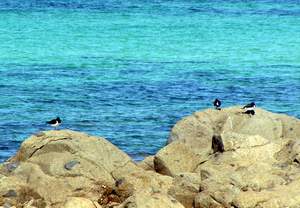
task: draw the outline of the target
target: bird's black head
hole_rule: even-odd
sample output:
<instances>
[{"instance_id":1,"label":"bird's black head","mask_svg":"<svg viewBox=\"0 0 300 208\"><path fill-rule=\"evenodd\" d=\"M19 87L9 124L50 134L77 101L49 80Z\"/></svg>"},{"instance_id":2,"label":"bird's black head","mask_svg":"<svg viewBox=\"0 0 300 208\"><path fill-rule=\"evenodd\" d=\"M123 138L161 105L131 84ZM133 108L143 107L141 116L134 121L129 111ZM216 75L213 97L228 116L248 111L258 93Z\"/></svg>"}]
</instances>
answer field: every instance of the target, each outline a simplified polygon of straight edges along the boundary
<instances>
[{"instance_id":1,"label":"bird's black head","mask_svg":"<svg viewBox=\"0 0 300 208\"><path fill-rule=\"evenodd\" d=\"M255 106L256 105L255 102L251 102L251 106Z\"/></svg>"},{"instance_id":2,"label":"bird's black head","mask_svg":"<svg viewBox=\"0 0 300 208\"><path fill-rule=\"evenodd\" d=\"M60 117L57 117L56 119L60 124L61 122L61 121Z\"/></svg>"}]
</instances>

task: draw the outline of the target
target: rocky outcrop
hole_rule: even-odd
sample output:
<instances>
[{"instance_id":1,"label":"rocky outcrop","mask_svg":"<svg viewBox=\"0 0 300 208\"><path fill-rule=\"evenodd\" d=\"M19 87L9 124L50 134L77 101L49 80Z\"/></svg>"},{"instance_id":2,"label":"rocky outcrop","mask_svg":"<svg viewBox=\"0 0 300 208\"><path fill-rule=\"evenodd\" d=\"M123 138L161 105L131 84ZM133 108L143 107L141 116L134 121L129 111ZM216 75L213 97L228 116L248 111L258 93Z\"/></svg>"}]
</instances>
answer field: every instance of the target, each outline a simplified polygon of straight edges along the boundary
<instances>
[{"instance_id":1,"label":"rocky outcrop","mask_svg":"<svg viewBox=\"0 0 300 208\"><path fill-rule=\"evenodd\" d=\"M44 206L57 207L61 207L67 198L76 197L87 198L93 202L96 202L104 196L108 189L114 189L116 181L112 173L126 166L131 166L131 171L138 168L131 160L131 158L109 142L103 138L90 136L82 133L71 131L49 131L39 133L24 141L20 149L17 154L3 165L0 172L4 175L0 179L0 194L5 202L12 205L23 204L34 198L33 206L46 207ZM71 203L69 201L66 206Z\"/></svg>"},{"instance_id":2,"label":"rocky outcrop","mask_svg":"<svg viewBox=\"0 0 300 208\"><path fill-rule=\"evenodd\" d=\"M232 132L249 135L259 135L267 139L274 140L285 138L294 138L299 137L300 131L299 120L282 114L276 114L257 108L255 116L250 116L246 114L243 114L243 110L239 107L232 107L218 111L210 109L200 112L196 112L192 115L185 118L178 122L172 129L168 142L171 143L172 141L179 140L187 144L194 149L200 149L198 148L207 149L204 147L210 147L210 142L213 135L228 132Z\"/></svg>"},{"instance_id":3,"label":"rocky outcrop","mask_svg":"<svg viewBox=\"0 0 300 208\"><path fill-rule=\"evenodd\" d=\"M163 208L167 207L204 208L221 207L228 208L263 208L300 207L300 123L298 119L257 109L254 116L243 114L239 106L220 110L209 109L184 118L173 127L169 140L169 144L160 150L155 156L151 156L137 164L132 161L130 157L106 140L100 137L94 137L83 133L66 130L41 132L25 140L17 154L0 166L0 206L9 207L42 208L55 207L75 208L88 207L103 208L116 207L120 208L131 207L141 208L146 207Z\"/></svg>"},{"instance_id":4,"label":"rocky outcrop","mask_svg":"<svg viewBox=\"0 0 300 208\"><path fill-rule=\"evenodd\" d=\"M151 164L147 171L133 162L130 157L106 140L100 137L95 137L78 132L66 130L54 131L41 132L32 136L23 142L20 149L16 155L0 166L0 205L32 208L59 207L71 208L92 207L101 207L105 208L119 206L127 206L128 203L138 207L150 206L163 207L182 207L182 205L168 193L173 184L173 177L162 175L151 170ZM146 206L143 202L143 199L147 201Z\"/></svg>"},{"instance_id":5,"label":"rocky outcrop","mask_svg":"<svg viewBox=\"0 0 300 208\"><path fill-rule=\"evenodd\" d=\"M183 204L187 207L207 208L216 207L252 208L257 207L299 207L300 189L296 187L300 180L300 144L300 120L293 118L257 109L255 116L244 115L239 107L233 107L219 111L209 109L202 112L197 112L179 121L173 128L167 146L160 150L154 157L154 169L162 174L174 176L184 171L194 174L198 174L200 182L198 192L186 194L195 196L192 203ZM178 200L183 203L177 195Z\"/></svg>"}]
</instances>

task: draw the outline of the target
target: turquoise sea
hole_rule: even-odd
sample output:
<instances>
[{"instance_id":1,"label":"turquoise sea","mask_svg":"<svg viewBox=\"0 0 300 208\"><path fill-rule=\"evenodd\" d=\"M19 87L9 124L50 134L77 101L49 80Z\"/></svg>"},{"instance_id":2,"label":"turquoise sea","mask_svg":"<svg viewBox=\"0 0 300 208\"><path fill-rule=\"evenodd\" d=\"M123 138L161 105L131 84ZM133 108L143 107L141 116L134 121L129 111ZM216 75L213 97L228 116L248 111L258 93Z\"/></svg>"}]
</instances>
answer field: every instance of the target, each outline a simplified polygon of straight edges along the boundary
<instances>
[{"instance_id":1,"label":"turquoise sea","mask_svg":"<svg viewBox=\"0 0 300 208\"><path fill-rule=\"evenodd\" d=\"M59 115L63 120L62 128L67 128L105 137L138 160L157 151L165 144L171 127L181 118L197 110L210 107L213 100L217 97L223 101L224 106L243 104L253 101L259 106L274 112L284 113L300 118L300 0L134 0L0 0L0 161L5 160L16 152L21 142L30 135L39 131L51 129L44 122Z\"/></svg>"}]
</instances>

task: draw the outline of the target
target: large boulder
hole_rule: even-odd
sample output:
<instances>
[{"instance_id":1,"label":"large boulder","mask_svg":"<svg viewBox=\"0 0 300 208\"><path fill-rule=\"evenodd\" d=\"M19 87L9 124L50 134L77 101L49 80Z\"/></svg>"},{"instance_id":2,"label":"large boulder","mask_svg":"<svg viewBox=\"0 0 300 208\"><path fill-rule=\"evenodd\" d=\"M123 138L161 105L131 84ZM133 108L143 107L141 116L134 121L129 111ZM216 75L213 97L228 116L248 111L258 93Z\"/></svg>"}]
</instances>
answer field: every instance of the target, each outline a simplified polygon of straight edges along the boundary
<instances>
[{"instance_id":1,"label":"large boulder","mask_svg":"<svg viewBox=\"0 0 300 208\"><path fill-rule=\"evenodd\" d=\"M159 174L153 171L145 171L144 169L140 168L132 168L132 165L127 165L112 172L113 177L116 179L116 184L117 192L123 192L121 191L131 192L128 194L127 192L127 195L132 195L132 194L137 192L154 191L167 193L167 192L170 188L171 187L173 182L173 178L172 177ZM125 194L121 194L119 195L123 195Z\"/></svg>"},{"instance_id":2,"label":"large boulder","mask_svg":"<svg viewBox=\"0 0 300 208\"><path fill-rule=\"evenodd\" d=\"M5 196L3 200L8 203L12 204L23 204L27 199L34 198L39 203L54 207L59 207L63 204L67 197L84 197L96 201L100 198L106 187L115 187L115 180L111 172L130 164L132 170L138 167L132 162L130 157L124 153L112 144L103 138L90 136L86 134L67 130L61 131L53 131L41 132L32 136L23 142L20 149L17 154L3 165L0 171L4 176L0 178L0 192L1 196ZM21 197L24 192L28 192L26 197Z\"/></svg>"},{"instance_id":3,"label":"large boulder","mask_svg":"<svg viewBox=\"0 0 300 208\"><path fill-rule=\"evenodd\" d=\"M179 173L184 172L193 172L197 167L197 165L203 161L201 155L196 153L189 148L186 144L179 142L175 141L177 142L173 142L160 150L155 156L154 159L154 167L157 172L163 174L171 176L174 176Z\"/></svg>"},{"instance_id":4,"label":"large boulder","mask_svg":"<svg viewBox=\"0 0 300 208\"><path fill-rule=\"evenodd\" d=\"M172 197L180 192L179 186L175 186L175 181L172 177L159 174L153 170L153 157L149 160L150 168L140 167L131 161L131 158L109 142L101 137L95 137L85 134L73 131L65 130L53 131L41 132L24 141L16 155L0 166L0 205L34 208L59 207L102 207L107 208L129 203L139 207L144 207L143 200L146 200L149 206L162 207L182 207L181 203ZM147 193L145 196L139 193Z\"/></svg>"},{"instance_id":5,"label":"large boulder","mask_svg":"<svg viewBox=\"0 0 300 208\"><path fill-rule=\"evenodd\" d=\"M209 109L200 112L196 112L191 115L184 118L173 127L169 138L168 143L179 140L188 145L197 152L201 151L202 152L210 149L210 142L213 135L220 134L226 132L233 132L241 134L254 135L259 135L267 139L274 140L285 138L298 138L300 135L300 122L298 119L281 114L272 113L259 108L256 109L256 113L253 117L243 113L244 111L238 106L236 107L225 108L220 111L218 110Z\"/></svg>"},{"instance_id":6,"label":"large boulder","mask_svg":"<svg viewBox=\"0 0 300 208\"><path fill-rule=\"evenodd\" d=\"M279 143L282 141L290 139L295 140L300 137L300 121L295 118L289 117L285 115L272 113L258 108L256 110L256 114L252 116L245 114L241 107L232 107L219 110L209 109L201 112L197 112L190 116L184 118L173 127L168 141L169 145L160 150L154 157L154 167L157 172L171 176L180 172L194 172L195 168L209 159L211 155L217 151L220 152L230 150L230 148L247 148L253 145L262 145L270 141ZM223 138L221 143L218 138ZM255 136L250 138L247 140L248 136Z\"/></svg>"},{"instance_id":7,"label":"large boulder","mask_svg":"<svg viewBox=\"0 0 300 208\"><path fill-rule=\"evenodd\" d=\"M186 185L182 187L182 194L173 194L174 197L187 207L191 207L191 200L186 196L194 196L193 206L198 208L225 207L249 208L260 207L300 207L300 201L295 199L300 198L300 189L294 184L299 184L300 180L299 168L300 164L300 123L298 119L279 114L275 114L261 109L256 109L256 114L252 116L245 114L240 107L231 107L220 111L209 109L202 112L197 112L181 120L173 128L169 140L169 144L158 152L154 158L154 167L158 172L175 177L181 172L188 172L199 175L200 187L198 192L194 189L185 189ZM169 190L174 192L182 183L177 181L176 185ZM290 197L283 193L291 193Z\"/></svg>"}]
</instances>

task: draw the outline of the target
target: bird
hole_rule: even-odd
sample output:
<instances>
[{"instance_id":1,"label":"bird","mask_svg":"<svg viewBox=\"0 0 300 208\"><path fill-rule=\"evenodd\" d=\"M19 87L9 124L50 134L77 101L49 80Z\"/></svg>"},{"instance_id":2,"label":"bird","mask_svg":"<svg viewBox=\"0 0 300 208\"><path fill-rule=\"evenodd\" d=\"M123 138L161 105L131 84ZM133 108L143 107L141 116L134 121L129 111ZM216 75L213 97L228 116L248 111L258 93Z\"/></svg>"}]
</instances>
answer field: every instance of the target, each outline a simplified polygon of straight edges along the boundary
<instances>
[{"instance_id":1,"label":"bird","mask_svg":"<svg viewBox=\"0 0 300 208\"><path fill-rule=\"evenodd\" d=\"M254 110L256 106L257 105L253 102L252 102L248 104L243 107L242 109L245 109L246 111L250 110Z\"/></svg>"},{"instance_id":2,"label":"bird","mask_svg":"<svg viewBox=\"0 0 300 208\"><path fill-rule=\"evenodd\" d=\"M221 110L220 105L221 107L221 101L219 99L215 99L214 103L213 101L213 105L214 105L216 110Z\"/></svg>"},{"instance_id":3,"label":"bird","mask_svg":"<svg viewBox=\"0 0 300 208\"><path fill-rule=\"evenodd\" d=\"M255 115L255 111L253 110L256 108L256 104L253 102L250 103L246 105L241 109L243 109L246 111L242 113L247 114L251 116L251 115Z\"/></svg>"},{"instance_id":4,"label":"bird","mask_svg":"<svg viewBox=\"0 0 300 208\"><path fill-rule=\"evenodd\" d=\"M248 110L244 112L244 114L253 115L255 115L255 111L253 110Z\"/></svg>"},{"instance_id":5,"label":"bird","mask_svg":"<svg viewBox=\"0 0 300 208\"><path fill-rule=\"evenodd\" d=\"M46 123L55 128L59 126L62 122L62 120L58 117L56 118L51 120L46 122Z\"/></svg>"}]
</instances>

